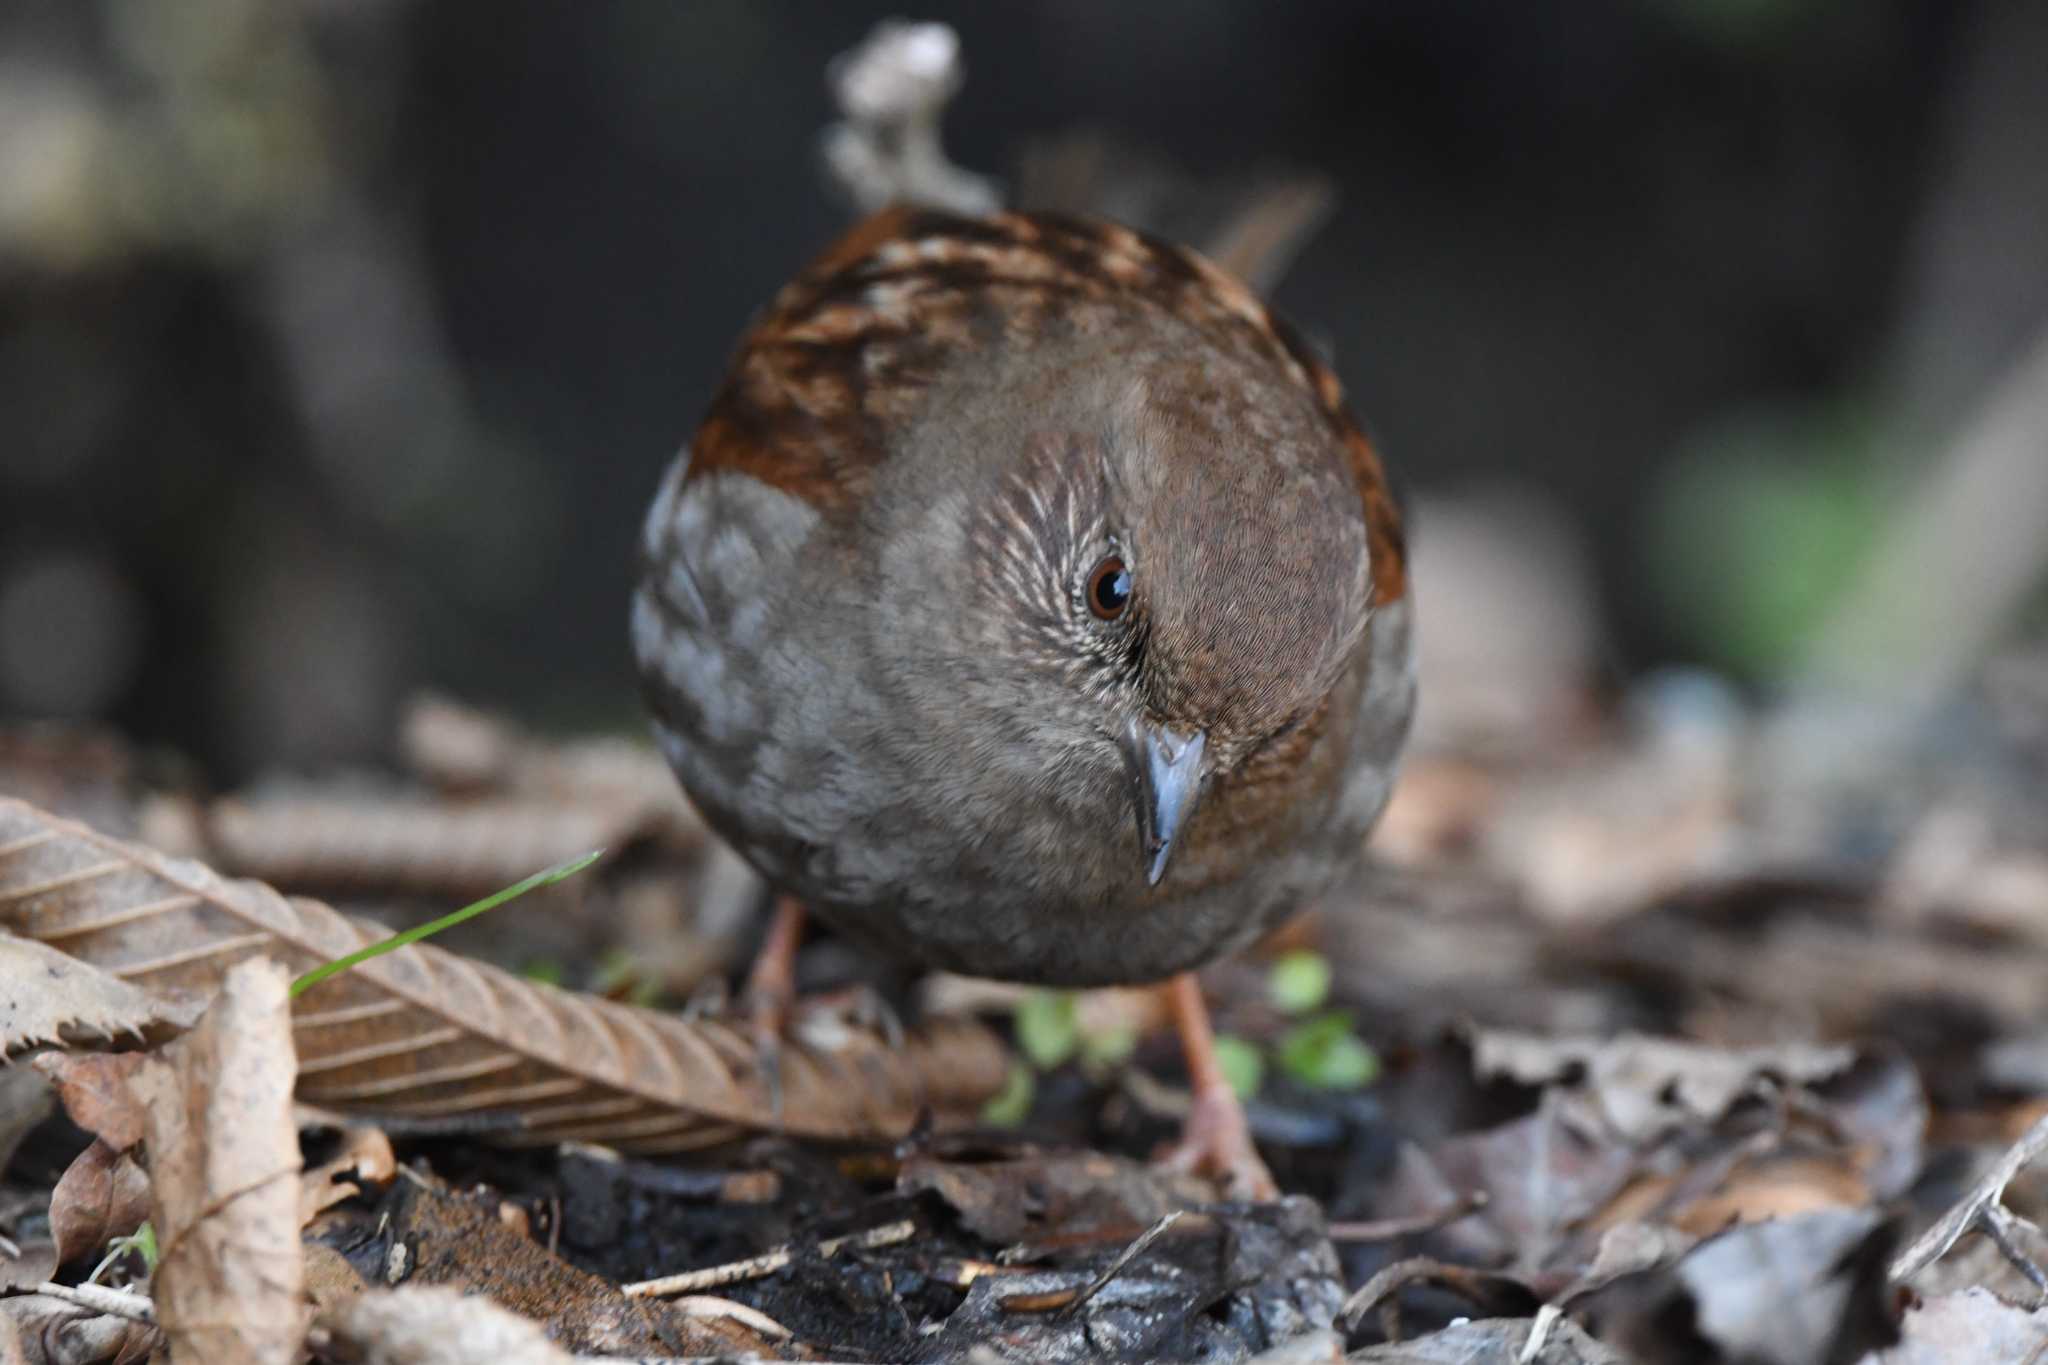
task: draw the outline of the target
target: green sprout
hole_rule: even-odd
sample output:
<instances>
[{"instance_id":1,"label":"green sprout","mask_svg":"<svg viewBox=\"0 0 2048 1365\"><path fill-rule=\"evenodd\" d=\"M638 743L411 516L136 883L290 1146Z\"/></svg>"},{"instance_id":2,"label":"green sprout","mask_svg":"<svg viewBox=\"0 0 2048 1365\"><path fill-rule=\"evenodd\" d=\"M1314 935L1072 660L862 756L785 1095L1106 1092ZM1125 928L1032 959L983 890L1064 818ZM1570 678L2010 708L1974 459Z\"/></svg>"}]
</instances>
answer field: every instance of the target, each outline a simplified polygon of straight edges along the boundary
<instances>
[{"instance_id":1,"label":"green sprout","mask_svg":"<svg viewBox=\"0 0 2048 1365\"><path fill-rule=\"evenodd\" d=\"M1358 1088L1371 1082L1380 1073L1377 1055L1355 1034L1350 1013L1331 1009L1294 1025L1279 1040L1274 1051L1280 1066L1295 1080L1312 1088L1336 1090Z\"/></svg>"},{"instance_id":2,"label":"green sprout","mask_svg":"<svg viewBox=\"0 0 2048 1365\"><path fill-rule=\"evenodd\" d=\"M1136 1049L1138 1038L1136 1030L1128 1026L1115 1026L1082 1033L1079 1038L1080 1059L1084 1069L1095 1074L1111 1071L1128 1061Z\"/></svg>"},{"instance_id":3,"label":"green sprout","mask_svg":"<svg viewBox=\"0 0 2048 1365\"><path fill-rule=\"evenodd\" d=\"M1033 1065L1042 1070L1055 1069L1073 1055L1080 1041L1075 996L1070 992L1038 990L1026 996L1015 1011L1014 1026L1018 1043Z\"/></svg>"},{"instance_id":4,"label":"green sprout","mask_svg":"<svg viewBox=\"0 0 2048 1365\"><path fill-rule=\"evenodd\" d=\"M1285 953L1272 964L1268 980L1268 995L1275 1007L1290 1015L1304 1014L1321 1006L1328 997L1332 975L1329 963L1322 955L1312 950L1301 949Z\"/></svg>"},{"instance_id":5,"label":"green sprout","mask_svg":"<svg viewBox=\"0 0 2048 1365\"><path fill-rule=\"evenodd\" d=\"M630 952L618 947L603 954L598 964L594 987L599 995L640 1006L653 1006L661 997L661 983Z\"/></svg>"},{"instance_id":6,"label":"green sprout","mask_svg":"<svg viewBox=\"0 0 2048 1365\"><path fill-rule=\"evenodd\" d=\"M296 998L311 987L373 958L425 939L539 888L557 883L588 867L602 856L605 850L598 849L543 870L511 886L428 923L403 931L315 968L296 979L290 988L289 997Z\"/></svg>"},{"instance_id":7,"label":"green sprout","mask_svg":"<svg viewBox=\"0 0 2048 1365\"><path fill-rule=\"evenodd\" d=\"M1224 1034L1215 1037L1215 1058L1225 1077L1240 1100L1249 1100L1257 1094L1263 1083L1265 1063L1262 1052L1255 1044L1234 1035Z\"/></svg>"},{"instance_id":8,"label":"green sprout","mask_svg":"<svg viewBox=\"0 0 2048 1365\"><path fill-rule=\"evenodd\" d=\"M152 1222L144 1221L132 1234L114 1239L109 1243L107 1253L87 1278L86 1284L96 1284L102 1275L122 1257L132 1252L139 1255L143 1261L146 1273L153 1275L159 1260L159 1249Z\"/></svg>"},{"instance_id":9,"label":"green sprout","mask_svg":"<svg viewBox=\"0 0 2048 1365\"><path fill-rule=\"evenodd\" d=\"M983 1123L993 1127L1014 1128L1022 1124L1029 1115L1035 1094L1035 1073L1029 1065L1017 1060L1011 1064L1004 1087L984 1105L980 1118Z\"/></svg>"}]
</instances>

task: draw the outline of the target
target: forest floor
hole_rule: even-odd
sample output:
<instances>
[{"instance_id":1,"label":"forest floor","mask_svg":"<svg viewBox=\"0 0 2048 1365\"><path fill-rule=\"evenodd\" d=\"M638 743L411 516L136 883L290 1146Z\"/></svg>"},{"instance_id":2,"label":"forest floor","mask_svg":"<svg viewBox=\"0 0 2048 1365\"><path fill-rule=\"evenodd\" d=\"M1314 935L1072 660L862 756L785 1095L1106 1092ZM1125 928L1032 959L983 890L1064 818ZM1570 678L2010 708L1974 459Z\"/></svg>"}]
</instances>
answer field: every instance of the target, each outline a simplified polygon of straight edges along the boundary
<instances>
[{"instance_id":1,"label":"forest floor","mask_svg":"<svg viewBox=\"0 0 2048 1365\"><path fill-rule=\"evenodd\" d=\"M374 1361L763 1358L843 1360L1926 1361L2023 1359L2048 1344L2044 1171L2031 1164L2048 1134L2048 752L2042 660L2014 658L1942 715L1909 724L1818 704L1757 713L1700 676L1655 678L1622 698L1518 691L1509 725L1477 698L1451 698L1422 736L1364 874L1255 952L1205 974L1231 1067L1286 1200L1246 1207L1146 1164L1187 1103L1162 1000L1149 989L1057 995L956 978L915 979L819 933L799 959L806 1004L768 1085L750 1034L716 997L760 934L759 888L696 824L651 753L619 740L544 741L444 701L413 708L390 770L208 795L180 767L78 731L13 729L0 740L0 1025L17 1063L0 1074L0 1361L130 1360L169 1341L182 1359ZM600 845L598 866L288 999L289 975ZM866 1007L879 993L909 1032Z\"/></svg>"}]
</instances>

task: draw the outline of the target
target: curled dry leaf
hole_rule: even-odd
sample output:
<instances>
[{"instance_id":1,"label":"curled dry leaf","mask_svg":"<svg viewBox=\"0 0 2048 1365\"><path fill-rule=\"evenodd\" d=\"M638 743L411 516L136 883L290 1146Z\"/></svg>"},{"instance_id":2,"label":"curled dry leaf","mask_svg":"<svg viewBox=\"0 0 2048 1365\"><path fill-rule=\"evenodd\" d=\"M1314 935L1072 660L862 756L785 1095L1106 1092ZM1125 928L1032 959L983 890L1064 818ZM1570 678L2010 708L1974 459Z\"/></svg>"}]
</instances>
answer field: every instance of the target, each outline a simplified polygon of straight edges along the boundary
<instances>
[{"instance_id":1,"label":"curled dry leaf","mask_svg":"<svg viewBox=\"0 0 2048 1365\"><path fill-rule=\"evenodd\" d=\"M1503 1076L1531 1085L1553 1083L1579 1074L1606 1126L1617 1136L1633 1143L1647 1143L1675 1130L1716 1120L1769 1076L1798 1084L1822 1080L1846 1071L1857 1059L1852 1047L1797 1044L1733 1049L1629 1033L1617 1038L1555 1038L1504 1030L1481 1030L1472 1038L1474 1069L1482 1079Z\"/></svg>"},{"instance_id":2,"label":"curled dry leaf","mask_svg":"<svg viewBox=\"0 0 2048 1365\"><path fill-rule=\"evenodd\" d=\"M301 1184L300 1225L305 1226L324 1210L361 1192L358 1183L381 1186L389 1183L397 1175L397 1161L388 1136L380 1129L372 1127L350 1127L344 1130L341 1149L331 1159L304 1173Z\"/></svg>"},{"instance_id":3,"label":"curled dry leaf","mask_svg":"<svg viewBox=\"0 0 2048 1365\"><path fill-rule=\"evenodd\" d=\"M231 871L291 885L326 888L361 888L467 897L515 882L539 867L556 865L595 847L616 847L632 839L639 819L632 813L568 807L538 800L496 799L456 804L406 795L388 794L360 799L312 796L219 801L208 812L208 844L219 863Z\"/></svg>"},{"instance_id":4,"label":"curled dry leaf","mask_svg":"<svg viewBox=\"0 0 2048 1365\"><path fill-rule=\"evenodd\" d=\"M139 988L45 944L11 934L7 902L63 893L61 873L55 885L44 886L25 878L0 892L0 1060L37 1044L102 1045L124 1035L136 1039L160 1040L188 1026L197 1017L198 1005L189 999L173 998ZM40 840L38 831L20 831L0 814L0 869L31 860Z\"/></svg>"},{"instance_id":5,"label":"curled dry leaf","mask_svg":"<svg viewBox=\"0 0 2048 1365\"><path fill-rule=\"evenodd\" d=\"M480 1360L498 1365L573 1365L573 1358L552 1343L539 1325L483 1298L449 1288L409 1287L396 1290L358 1294L321 1317L316 1327L339 1357L369 1365L469 1365Z\"/></svg>"},{"instance_id":6,"label":"curled dry leaf","mask_svg":"<svg viewBox=\"0 0 2048 1365\"><path fill-rule=\"evenodd\" d=\"M1983 1288L1973 1288L1923 1300L1906 1313L1901 1324L1902 1338L1896 1346L1865 1356L1862 1365L1948 1365L1952 1362L2037 1361L2048 1355L2048 1307L2024 1308L2009 1303Z\"/></svg>"},{"instance_id":7,"label":"curled dry leaf","mask_svg":"<svg viewBox=\"0 0 2048 1365\"><path fill-rule=\"evenodd\" d=\"M1720 1351L1716 1359L1749 1361L1761 1365L1799 1365L1844 1358L1841 1351L1852 1342L1878 1343L1888 1339L1889 1296L1883 1292L1884 1251L1890 1246L1890 1229L1873 1209L1830 1209L1766 1222L1742 1225L1704 1243L1674 1269L1674 1278L1690 1295L1698 1335Z\"/></svg>"},{"instance_id":8,"label":"curled dry leaf","mask_svg":"<svg viewBox=\"0 0 2048 1365\"><path fill-rule=\"evenodd\" d=\"M1440 1331L1408 1342L1383 1344L1354 1353L1345 1359L1358 1365L1622 1365L1623 1358L1590 1337L1567 1318L1548 1328L1536 1354L1523 1355L1534 1324L1533 1319L1495 1319L1460 1321Z\"/></svg>"},{"instance_id":9,"label":"curled dry leaf","mask_svg":"<svg viewBox=\"0 0 2048 1365\"><path fill-rule=\"evenodd\" d=\"M488 1129L504 1142L533 1146L580 1138L630 1150L680 1150L720 1141L753 1127L831 1138L899 1136L927 1106L943 1119L971 1116L1006 1080L1008 1059L992 1034L968 1020L934 1019L894 1048L872 1031L836 1030L830 1048L793 1038L782 1050L780 1119L747 1029L715 1020L692 1021L576 995L462 959L422 943L368 961L307 991L295 1004L293 1024L299 1058L299 1099L335 1111L469 1130ZM97 834L14 800L0 799L0 928L43 940L131 983L152 989L211 990L229 964L260 952L302 972L383 937L385 931L253 881L226 881L199 864Z\"/></svg>"},{"instance_id":10,"label":"curled dry leaf","mask_svg":"<svg viewBox=\"0 0 2048 1365\"><path fill-rule=\"evenodd\" d=\"M288 978L278 965L262 960L239 963L226 973L220 993L194 1032L143 1064L129 1084L148 1116L145 1139L151 1162L153 1217L162 1254L152 1285L158 1319L177 1357L231 1365L286 1365L296 1359L304 1331L302 1303L303 1268L298 1236L299 1147L290 1104L294 1067L287 999Z\"/></svg>"},{"instance_id":11,"label":"curled dry leaf","mask_svg":"<svg viewBox=\"0 0 2048 1365\"><path fill-rule=\"evenodd\" d=\"M0 1294L32 1288L49 1280L56 1271L59 1264L55 1243L49 1240L30 1240L16 1245L0 1245Z\"/></svg>"},{"instance_id":12,"label":"curled dry leaf","mask_svg":"<svg viewBox=\"0 0 2048 1365\"><path fill-rule=\"evenodd\" d=\"M406 1252L401 1274L394 1277L390 1260L382 1269L388 1283L444 1287L489 1298L514 1313L545 1324L550 1337L572 1350L601 1355L646 1356L666 1353L740 1356L772 1353L773 1343L743 1325L724 1320L698 1319L656 1300L627 1298L616 1284L571 1265L501 1220L496 1200L446 1192L409 1173L393 1193L387 1230L392 1249Z\"/></svg>"},{"instance_id":13,"label":"curled dry leaf","mask_svg":"<svg viewBox=\"0 0 2048 1365\"><path fill-rule=\"evenodd\" d=\"M400 743L408 763L425 779L450 789L489 790L566 807L587 807L636 812L640 831L654 834L677 850L703 843L706 828L682 794L666 761L648 745L615 738L548 740L531 735L510 721L442 699L425 696L407 708Z\"/></svg>"},{"instance_id":14,"label":"curled dry leaf","mask_svg":"<svg viewBox=\"0 0 2048 1365\"><path fill-rule=\"evenodd\" d=\"M64 1172L51 1194L50 1223L60 1263L67 1264L105 1247L113 1239L130 1235L150 1216L150 1181L131 1157L100 1139L88 1146Z\"/></svg>"},{"instance_id":15,"label":"curled dry leaf","mask_svg":"<svg viewBox=\"0 0 2048 1365\"><path fill-rule=\"evenodd\" d=\"M116 1151L126 1151L142 1139L145 1115L128 1088L128 1081L145 1060L142 1054L52 1054L35 1056L30 1064L50 1080L70 1121L94 1135Z\"/></svg>"},{"instance_id":16,"label":"curled dry leaf","mask_svg":"<svg viewBox=\"0 0 2048 1365\"><path fill-rule=\"evenodd\" d=\"M1428 1217L1474 1191L1486 1196L1482 1208L1437 1233L1444 1245L1479 1263L1509 1263L1525 1274L1554 1266L1576 1232L1640 1171L1641 1157L1626 1145L1597 1134L1586 1134L1564 1121L1561 1105L1549 1099L1535 1112L1493 1128L1453 1135L1426 1150L1404 1143L1372 1212L1379 1218Z\"/></svg>"},{"instance_id":17,"label":"curled dry leaf","mask_svg":"<svg viewBox=\"0 0 2048 1365\"><path fill-rule=\"evenodd\" d=\"M9 1323L21 1341L23 1365L55 1365L72 1362L136 1362L146 1360L163 1342L157 1327L87 1307L46 1294L30 1294L0 1300L0 1320ZM1 1354L0 1362L15 1365Z\"/></svg>"},{"instance_id":18,"label":"curled dry leaf","mask_svg":"<svg viewBox=\"0 0 2048 1365\"><path fill-rule=\"evenodd\" d=\"M548 741L529 736L508 722L431 697L412 704L400 740L412 767L442 789L440 793L394 792L352 796L315 794L261 795L215 802L205 817L206 843L219 867L291 886L363 888L468 897L493 890L594 847L617 847L649 837L671 851L687 852L705 843L705 828L683 797L664 761L647 746L613 738Z\"/></svg>"},{"instance_id":19,"label":"curled dry leaf","mask_svg":"<svg viewBox=\"0 0 2048 1365\"><path fill-rule=\"evenodd\" d=\"M897 1180L900 1193L934 1192L956 1212L964 1225L992 1244L1011 1245L1054 1234L1065 1239L1093 1231L1110 1240L1129 1239L1172 1212L1202 1207L1212 1196L1200 1181L1162 1169L1098 1153L1053 1153L1006 1161L965 1163L919 1154L906 1161Z\"/></svg>"},{"instance_id":20,"label":"curled dry leaf","mask_svg":"<svg viewBox=\"0 0 2048 1365\"><path fill-rule=\"evenodd\" d=\"M57 1108L52 1088L44 1077L33 1071L0 1065L0 1172L5 1170L23 1139Z\"/></svg>"}]
</instances>

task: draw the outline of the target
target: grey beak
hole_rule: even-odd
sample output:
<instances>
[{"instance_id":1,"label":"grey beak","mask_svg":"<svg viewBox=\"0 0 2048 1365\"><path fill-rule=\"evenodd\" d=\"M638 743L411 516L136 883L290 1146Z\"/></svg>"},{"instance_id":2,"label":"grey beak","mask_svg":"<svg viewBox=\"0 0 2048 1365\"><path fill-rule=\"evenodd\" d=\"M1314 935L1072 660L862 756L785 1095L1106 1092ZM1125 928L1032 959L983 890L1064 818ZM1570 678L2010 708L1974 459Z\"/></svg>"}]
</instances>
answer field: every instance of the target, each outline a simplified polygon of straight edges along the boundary
<instances>
[{"instance_id":1,"label":"grey beak","mask_svg":"<svg viewBox=\"0 0 2048 1365\"><path fill-rule=\"evenodd\" d=\"M1141 853L1146 863L1148 883L1156 886L1164 875L1175 839L1196 804L1203 775L1202 759L1206 741L1204 731L1181 734L1139 716L1128 723L1123 741L1126 761L1131 778Z\"/></svg>"}]
</instances>

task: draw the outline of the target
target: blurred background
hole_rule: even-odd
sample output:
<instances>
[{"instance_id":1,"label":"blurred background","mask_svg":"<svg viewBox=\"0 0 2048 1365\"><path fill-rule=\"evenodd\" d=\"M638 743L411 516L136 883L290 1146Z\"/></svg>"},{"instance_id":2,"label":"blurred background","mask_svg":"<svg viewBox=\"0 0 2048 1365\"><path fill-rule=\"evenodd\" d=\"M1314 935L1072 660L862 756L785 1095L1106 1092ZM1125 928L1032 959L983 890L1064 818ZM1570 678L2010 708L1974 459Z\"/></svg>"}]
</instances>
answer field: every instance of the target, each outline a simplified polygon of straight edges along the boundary
<instances>
[{"instance_id":1,"label":"blurred background","mask_svg":"<svg viewBox=\"0 0 2048 1365\"><path fill-rule=\"evenodd\" d=\"M823 71L896 4L491 0L14 0L0 12L0 717L88 719L194 758L218 782L387 755L403 701L429 685L557 728L638 728L623 622L637 523L660 471L692 430L751 311L850 217L820 172L819 133L835 117ZM1334 5L1055 2L921 9L959 30L968 80L946 116L947 149L962 166L1004 178L1043 140L1091 128L1158 156L1203 184L1306 168L1330 179L1335 211L1277 290L1280 307L1322 341L1414 500L1429 673L1509 726L1669 663L1700 664L1769 696L1821 675L1936 689L2040 628L2048 487L2048 7L2029 0L1591 0L1568 8L1410 0Z\"/></svg>"}]
</instances>

